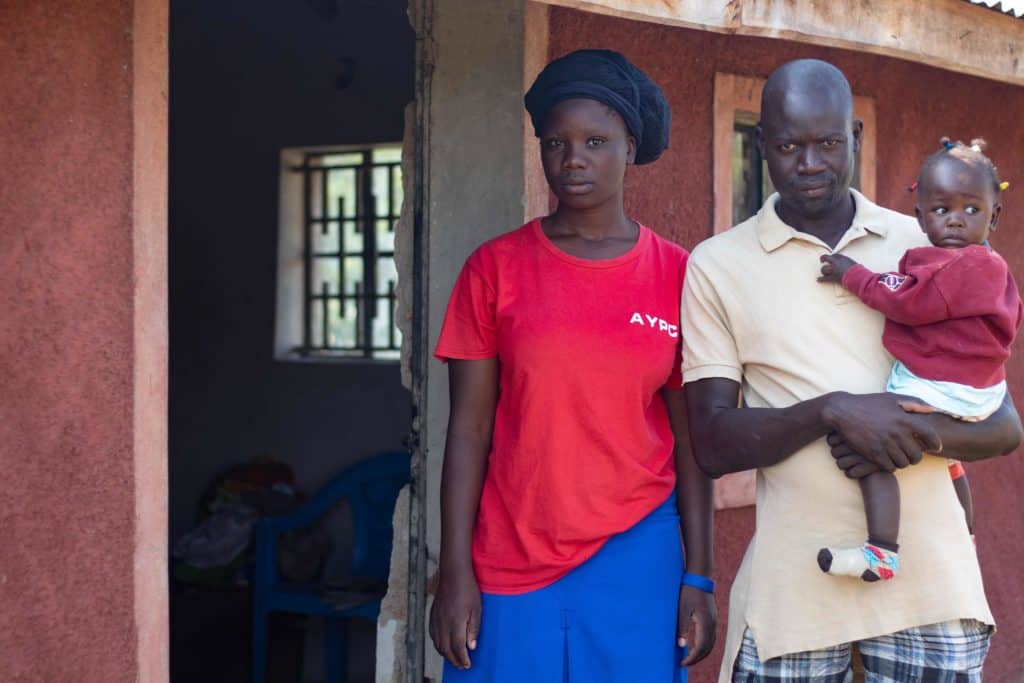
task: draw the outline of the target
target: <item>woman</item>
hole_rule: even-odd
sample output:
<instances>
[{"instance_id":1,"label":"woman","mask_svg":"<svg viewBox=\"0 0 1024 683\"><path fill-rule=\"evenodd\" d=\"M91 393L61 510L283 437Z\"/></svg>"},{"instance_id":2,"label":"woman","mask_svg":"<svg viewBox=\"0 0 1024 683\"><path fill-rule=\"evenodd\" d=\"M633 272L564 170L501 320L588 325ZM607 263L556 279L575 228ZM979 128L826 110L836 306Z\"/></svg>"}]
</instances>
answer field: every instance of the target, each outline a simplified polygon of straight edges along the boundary
<instances>
[{"instance_id":1,"label":"woman","mask_svg":"<svg viewBox=\"0 0 1024 683\"><path fill-rule=\"evenodd\" d=\"M627 164L654 162L667 146L671 112L661 90L618 52L585 49L553 61L540 74L524 99L539 138L546 179L559 204L555 212L484 244L468 259L455 285L435 354L449 363L451 408L442 481L442 536L439 582L430 620L431 638L446 660L444 681L680 681L683 666L704 658L713 645L716 616L711 591L711 484L698 470L690 452L681 390L679 303L687 252L625 216L622 187ZM681 661L677 649L692 637L693 650ZM688 572L684 574L680 527L687 552Z\"/></svg>"}]
</instances>

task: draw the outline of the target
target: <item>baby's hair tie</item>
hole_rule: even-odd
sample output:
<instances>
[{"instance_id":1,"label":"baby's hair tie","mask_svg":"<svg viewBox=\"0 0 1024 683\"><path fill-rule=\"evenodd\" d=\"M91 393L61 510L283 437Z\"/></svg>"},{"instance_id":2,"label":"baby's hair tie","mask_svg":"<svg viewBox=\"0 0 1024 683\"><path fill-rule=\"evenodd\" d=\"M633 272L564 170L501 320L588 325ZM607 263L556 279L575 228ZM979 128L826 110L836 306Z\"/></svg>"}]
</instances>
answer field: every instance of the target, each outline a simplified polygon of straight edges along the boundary
<instances>
[{"instance_id":1,"label":"baby's hair tie","mask_svg":"<svg viewBox=\"0 0 1024 683\"><path fill-rule=\"evenodd\" d=\"M918 182L916 181L908 187L907 190L910 194L916 191L918 187Z\"/></svg>"},{"instance_id":2,"label":"baby's hair tie","mask_svg":"<svg viewBox=\"0 0 1024 683\"><path fill-rule=\"evenodd\" d=\"M1008 189L1010 185L1011 184L1007 181L1002 181L999 185L999 187L1000 191L1004 191Z\"/></svg>"},{"instance_id":3,"label":"baby's hair tie","mask_svg":"<svg viewBox=\"0 0 1024 683\"><path fill-rule=\"evenodd\" d=\"M946 150L951 150L955 147L955 143L951 142L953 141L947 139L942 142L943 145Z\"/></svg>"}]
</instances>

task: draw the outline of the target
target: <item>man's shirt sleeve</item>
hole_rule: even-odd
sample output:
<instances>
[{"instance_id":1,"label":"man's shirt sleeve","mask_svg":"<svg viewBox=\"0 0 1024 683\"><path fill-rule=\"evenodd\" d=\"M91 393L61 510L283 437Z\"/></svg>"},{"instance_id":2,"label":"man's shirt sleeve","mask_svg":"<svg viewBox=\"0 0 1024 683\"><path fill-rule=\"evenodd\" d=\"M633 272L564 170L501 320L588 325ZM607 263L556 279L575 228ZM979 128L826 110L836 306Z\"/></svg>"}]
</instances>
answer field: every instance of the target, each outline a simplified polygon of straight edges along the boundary
<instances>
[{"instance_id":1,"label":"man's shirt sleeve","mask_svg":"<svg viewBox=\"0 0 1024 683\"><path fill-rule=\"evenodd\" d=\"M691 255L688 265L682 298L681 313L683 344L683 381L687 383L713 377L724 378L740 382L742 377L742 368L733 331L730 326L728 316L719 293L705 268L707 254L699 248Z\"/></svg>"}]
</instances>

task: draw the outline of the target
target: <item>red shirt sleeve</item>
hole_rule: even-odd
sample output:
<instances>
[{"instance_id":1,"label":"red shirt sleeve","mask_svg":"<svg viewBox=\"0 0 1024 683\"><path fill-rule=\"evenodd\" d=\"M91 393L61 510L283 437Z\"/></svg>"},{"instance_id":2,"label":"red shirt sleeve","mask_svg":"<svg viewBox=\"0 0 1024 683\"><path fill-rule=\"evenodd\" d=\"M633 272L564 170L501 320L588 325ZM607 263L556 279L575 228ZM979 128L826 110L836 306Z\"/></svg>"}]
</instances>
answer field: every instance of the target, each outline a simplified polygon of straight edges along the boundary
<instances>
[{"instance_id":1,"label":"red shirt sleeve","mask_svg":"<svg viewBox=\"0 0 1024 683\"><path fill-rule=\"evenodd\" d=\"M466 262L456 281L448 305L437 345L434 352L435 357L443 361L450 359L467 360L479 360L497 356L496 295L495 284L485 274L481 253L478 249Z\"/></svg>"},{"instance_id":2,"label":"red shirt sleeve","mask_svg":"<svg viewBox=\"0 0 1024 683\"><path fill-rule=\"evenodd\" d=\"M901 324L913 326L931 324L950 318L949 306L936 281L937 276L955 257L953 250L923 248L912 250L905 254L899 265L899 272L874 273L860 264L850 267L843 279L843 285L870 307L883 313L888 319Z\"/></svg>"},{"instance_id":3,"label":"red shirt sleeve","mask_svg":"<svg viewBox=\"0 0 1024 683\"><path fill-rule=\"evenodd\" d=\"M957 250L957 259L935 273L935 285L946 301L952 318L999 315L1013 321L1017 306L1016 286L1008 286L1008 281L1013 281L1004 259L979 244ZM1011 296L1007 298L1008 289Z\"/></svg>"}]
</instances>

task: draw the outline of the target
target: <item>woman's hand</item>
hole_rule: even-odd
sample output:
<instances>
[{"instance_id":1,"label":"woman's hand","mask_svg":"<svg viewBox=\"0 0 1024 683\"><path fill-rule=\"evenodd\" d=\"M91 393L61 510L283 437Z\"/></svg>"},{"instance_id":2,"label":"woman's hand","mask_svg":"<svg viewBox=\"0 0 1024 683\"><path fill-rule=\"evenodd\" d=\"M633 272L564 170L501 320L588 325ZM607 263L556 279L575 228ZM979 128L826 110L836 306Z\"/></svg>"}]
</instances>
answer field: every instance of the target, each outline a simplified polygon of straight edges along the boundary
<instances>
[{"instance_id":1,"label":"woman's hand","mask_svg":"<svg viewBox=\"0 0 1024 683\"><path fill-rule=\"evenodd\" d=\"M476 649L482 611L480 591L472 569L460 573L442 572L436 595L431 610L429 626L429 632L436 650L449 662L454 666L461 669L469 669L471 665L469 651Z\"/></svg>"},{"instance_id":2,"label":"woman's hand","mask_svg":"<svg viewBox=\"0 0 1024 683\"><path fill-rule=\"evenodd\" d=\"M855 261L841 254L825 254L820 257L820 261L822 262L821 275L818 279L819 282L826 282L842 284L843 278L845 274L852 266L857 265Z\"/></svg>"},{"instance_id":3,"label":"woman's hand","mask_svg":"<svg viewBox=\"0 0 1024 683\"><path fill-rule=\"evenodd\" d=\"M716 637L717 611L713 595L690 586L682 586L679 595L677 630L678 643L680 647L689 646L689 651L680 666L690 666L697 663L706 657L714 647Z\"/></svg>"}]
</instances>

